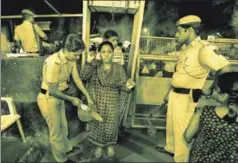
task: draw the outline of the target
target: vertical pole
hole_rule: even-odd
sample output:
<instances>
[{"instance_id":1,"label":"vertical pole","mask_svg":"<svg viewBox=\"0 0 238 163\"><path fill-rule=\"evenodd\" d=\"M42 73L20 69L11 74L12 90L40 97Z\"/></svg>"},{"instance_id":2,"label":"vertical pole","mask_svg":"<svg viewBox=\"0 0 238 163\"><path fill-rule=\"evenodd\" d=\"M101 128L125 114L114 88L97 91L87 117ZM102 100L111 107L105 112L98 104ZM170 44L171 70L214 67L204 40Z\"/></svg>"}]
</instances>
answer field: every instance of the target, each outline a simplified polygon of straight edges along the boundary
<instances>
[{"instance_id":1,"label":"vertical pole","mask_svg":"<svg viewBox=\"0 0 238 163\"><path fill-rule=\"evenodd\" d=\"M83 2L83 25L82 38L83 36L82 40L84 41L85 45L85 50L82 56L82 67L85 64L86 60L86 55L87 55L90 43L90 28L91 16L91 12L88 7L89 2L85 0Z\"/></svg>"},{"instance_id":2,"label":"vertical pole","mask_svg":"<svg viewBox=\"0 0 238 163\"><path fill-rule=\"evenodd\" d=\"M141 0L140 3L139 8L137 12L134 17L133 28L132 33L131 46L130 53L127 70L127 74L133 81L135 75L137 58L139 53L139 48L140 38L142 26L143 18L144 14L145 0ZM136 96L135 91L133 91L129 93L127 102L126 103L125 113L123 116L123 126L126 127L128 115L130 111L130 109L135 109L136 105ZM133 115L132 116L133 118Z\"/></svg>"},{"instance_id":3,"label":"vertical pole","mask_svg":"<svg viewBox=\"0 0 238 163\"><path fill-rule=\"evenodd\" d=\"M133 81L135 73L137 57L139 53L139 48L140 38L142 26L144 11L145 4L145 0L141 0L140 3L139 9L135 15L134 18L133 28L131 44L131 48L130 53L128 66L127 71L128 69L128 74Z\"/></svg>"}]
</instances>

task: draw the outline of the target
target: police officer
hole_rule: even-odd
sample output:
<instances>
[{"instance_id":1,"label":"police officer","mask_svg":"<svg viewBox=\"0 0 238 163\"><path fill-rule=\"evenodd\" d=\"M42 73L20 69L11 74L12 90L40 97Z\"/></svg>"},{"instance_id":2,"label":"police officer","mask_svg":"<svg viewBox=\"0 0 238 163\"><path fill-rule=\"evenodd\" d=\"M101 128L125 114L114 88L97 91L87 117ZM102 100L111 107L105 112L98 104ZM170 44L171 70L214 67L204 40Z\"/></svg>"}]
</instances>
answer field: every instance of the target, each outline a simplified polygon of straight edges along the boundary
<instances>
[{"instance_id":1,"label":"police officer","mask_svg":"<svg viewBox=\"0 0 238 163\"><path fill-rule=\"evenodd\" d=\"M174 156L174 160L177 162L187 162L188 160L189 149L186 143L185 143L183 135L198 103L199 98L202 93L202 89L209 74L212 69L218 73L229 70L229 63L226 58L221 55L216 54L217 47L207 42L202 40L198 35L199 29L201 23L201 19L197 16L193 15L188 15L178 20L177 24L177 31L176 36L178 45L181 47L180 54L178 58L178 61L175 67L175 71L172 78L172 88L168 96L167 122L166 123L166 146L164 147L157 146L156 148L159 152L168 153Z\"/></svg>"},{"instance_id":2,"label":"police officer","mask_svg":"<svg viewBox=\"0 0 238 163\"><path fill-rule=\"evenodd\" d=\"M32 11L27 9L23 9L21 13L22 15L23 23L17 26L16 25L14 39L18 48L23 48L24 52L31 53L39 53L41 49L39 48L43 48L41 46L40 38L41 39L45 41L49 39L48 38L47 36L38 25L34 23L34 15L35 15Z\"/></svg>"},{"instance_id":3,"label":"police officer","mask_svg":"<svg viewBox=\"0 0 238 163\"><path fill-rule=\"evenodd\" d=\"M76 60L81 55L85 48L85 46L79 35L75 34L69 34L66 38L63 43L62 48L59 52L53 54L46 59L44 63L43 70L43 77L42 81L41 90L38 96L37 102L41 112L46 121L49 128L49 134L51 147L54 157L57 162L63 162L68 161L67 152L71 151L73 148L69 141L67 137L68 133L67 122L65 112L65 105L64 101L66 100L70 102L77 107L81 105L81 100L75 97L70 96L65 94L64 91L68 88L68 84L69 76L71 75L76 85L81 92L86 96L89 106L93 106L93 102L79 77L77 69Z\"/></svg>"}]
</instances>

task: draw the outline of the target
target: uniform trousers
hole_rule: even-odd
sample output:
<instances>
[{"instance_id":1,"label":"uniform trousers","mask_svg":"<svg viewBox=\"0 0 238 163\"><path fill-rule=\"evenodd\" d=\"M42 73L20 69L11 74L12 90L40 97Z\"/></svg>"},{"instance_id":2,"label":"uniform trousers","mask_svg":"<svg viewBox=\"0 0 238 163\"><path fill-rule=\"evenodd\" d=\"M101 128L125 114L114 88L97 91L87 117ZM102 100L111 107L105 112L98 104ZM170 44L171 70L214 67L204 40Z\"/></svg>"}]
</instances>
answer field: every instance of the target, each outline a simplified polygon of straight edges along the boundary
<instances>
[{"instance_id":1,"label":"uniform trousers","mask_svg":"<svg viewBox=\"0 0 238 163\"><path fill-rule=\"evenodd\" d=\"M61 100L51 96L47 97L43 94L41 92L38 96L37 101L39 107L42 115L46 121L47 124L49 129L49 136L51 148L53 154L56 161L59 162L64 162L68 160L66 152L67 152L71 151L73 147L68 138L67 139L68 133L68 129L66 116L65 109L65 104L64 100Z\"/></svg>"},{"instance_id":2,"label":"uniform trousers","mask_svg":"<svg viewBox=\"0 0 238 163\"><path fill-rule=\"evenodd\" d=\"M185 94L175 93L172 89L169 93L168 105L166 121L166 143L165 150L171 153L174 153L174 158L175 162L187 162L189 157L189 148L184 139L183 135L187 127L194 112L195 108L198 104L193 102L192 94L191 90L189 94Z\"/></svg>"}]
</instances>

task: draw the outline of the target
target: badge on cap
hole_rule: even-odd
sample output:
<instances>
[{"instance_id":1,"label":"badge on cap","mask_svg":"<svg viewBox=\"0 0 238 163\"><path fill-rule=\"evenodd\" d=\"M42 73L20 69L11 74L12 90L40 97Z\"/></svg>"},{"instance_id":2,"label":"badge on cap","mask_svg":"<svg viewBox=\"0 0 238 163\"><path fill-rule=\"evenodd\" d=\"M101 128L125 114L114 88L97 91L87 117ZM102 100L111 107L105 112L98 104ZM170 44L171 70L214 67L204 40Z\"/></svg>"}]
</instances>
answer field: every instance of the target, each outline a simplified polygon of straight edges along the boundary
<instances>
[{"instance_id":1,"label":"badge on cap","mask_svg":"<svg viewBox=\"0 0 238 163\"><path fill-rule=\"evenodd\" d=\"M194 15L187 15L189 16L185 16L179 19L176 24L177 26L182 25L191 25L200 24L201 22L201 20L198 16Z\"/></svg>"}]
</instances>

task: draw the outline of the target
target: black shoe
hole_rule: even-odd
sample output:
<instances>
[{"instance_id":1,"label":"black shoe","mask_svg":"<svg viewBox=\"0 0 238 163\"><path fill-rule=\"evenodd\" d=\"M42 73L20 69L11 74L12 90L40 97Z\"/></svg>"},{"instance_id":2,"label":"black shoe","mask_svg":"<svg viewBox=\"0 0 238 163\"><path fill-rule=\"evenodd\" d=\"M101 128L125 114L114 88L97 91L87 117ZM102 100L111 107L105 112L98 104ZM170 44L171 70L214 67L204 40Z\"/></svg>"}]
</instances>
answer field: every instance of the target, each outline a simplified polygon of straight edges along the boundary
<instances>
[{"instance_id":1,"label":"black shoe","mask_svg":"<svg viewBox=\"0 0 238 163\"><path fill-rule=\"evenodd\" d=\"M173 157L174 155L174 154L165 150L164 147L162 147L156 146L155 149L159 152L167 154Z\"/></svg>"},{"instance_id":2,"label":"black shoe","mask_svg":"<svg viewBox=\"0 0 238 163\"><path fill-rule=\"evenodd\" d=\"M82 148L75 146L74 146L72 150L66 153L67 155L68 156L77 154L81 152L82 150Z\"/></svg>"}]
</instances>

